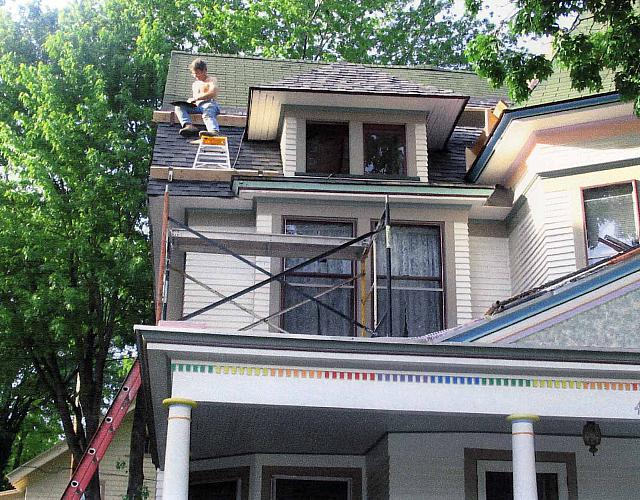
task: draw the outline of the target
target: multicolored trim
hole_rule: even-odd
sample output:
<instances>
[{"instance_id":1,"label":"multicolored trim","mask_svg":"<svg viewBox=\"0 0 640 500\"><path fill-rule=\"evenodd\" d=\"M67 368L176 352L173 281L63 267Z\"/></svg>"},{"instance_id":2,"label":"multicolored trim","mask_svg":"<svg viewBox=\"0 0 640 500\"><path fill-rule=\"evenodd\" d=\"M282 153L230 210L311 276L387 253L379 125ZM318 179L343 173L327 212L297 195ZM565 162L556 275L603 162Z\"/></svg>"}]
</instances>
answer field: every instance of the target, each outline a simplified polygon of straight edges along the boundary
<instances>
[{"instance_id":1,"label":"multicolored trim","mask_svg":"<svg viewBox=\"0 0 640 500\"><path fill-rule=\"evenodd\" d=\"M335 380L366 382L385 382L480 386L559 389L570 389L620 391L640 391L640 382L591 380L565 379L538 377L527 377L521 378L488 376L482 375L432 374L403 372L399 373L388 372L298 368L284 367L210 364L172 363L171 368L172 372L184 372L188 373L283 378Z\"/></svg>"}]
</instances>

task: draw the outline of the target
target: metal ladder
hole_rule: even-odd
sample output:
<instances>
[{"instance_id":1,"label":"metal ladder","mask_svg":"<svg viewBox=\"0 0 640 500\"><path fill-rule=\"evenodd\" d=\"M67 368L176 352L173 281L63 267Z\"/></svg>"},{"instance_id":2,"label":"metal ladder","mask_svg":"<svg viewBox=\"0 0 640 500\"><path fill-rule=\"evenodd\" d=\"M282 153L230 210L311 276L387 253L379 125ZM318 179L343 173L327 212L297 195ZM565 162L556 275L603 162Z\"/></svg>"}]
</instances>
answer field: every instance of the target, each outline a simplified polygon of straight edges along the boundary
<instances>
[{"instance_id":1,"label":"metal ladder","mask_svg":"<svg viewBox=\"0 0 640 500\"><path fill-rule=\"evenodd\" d=\"M95 434L92 438L66 489L62 496L62 500L80 500L82 497L115 435L131 404L135 399L141 384L141 369L139 360L136 360L110 408Z\"/></svg>"},{"instance_id":2,"label":"metal ladder","mask_svg":"<svg viewBox=\"0 0 640 500\"><path fill-rule=\"evenodd\" d=\"M227 137L221 136L207 137L201 137L200 142L193 166L193 168L218 169L231 169L229 154Z\"/></svg>"}]
</instances>

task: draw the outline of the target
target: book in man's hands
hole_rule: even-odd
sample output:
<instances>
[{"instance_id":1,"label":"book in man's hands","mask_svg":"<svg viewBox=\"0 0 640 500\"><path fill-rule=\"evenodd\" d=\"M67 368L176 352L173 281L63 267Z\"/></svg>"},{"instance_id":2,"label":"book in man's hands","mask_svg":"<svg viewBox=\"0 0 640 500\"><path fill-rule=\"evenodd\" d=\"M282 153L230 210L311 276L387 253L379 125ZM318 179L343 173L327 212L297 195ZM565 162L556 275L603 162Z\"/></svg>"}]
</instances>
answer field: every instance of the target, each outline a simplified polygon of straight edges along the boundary
<instances>
[{"instance_id":1,"label":"book in man's hands","mask_svg":"<svg viewBox=\"0 0 640 500\"><path fill-rule=\"evenodd\" d=\"M178 101L174 101L170 102L171 105L178 106L194 107L195 109L196 105L195 104L190 102L181 100L176 100Z\"/></svg>"}]
</instances>

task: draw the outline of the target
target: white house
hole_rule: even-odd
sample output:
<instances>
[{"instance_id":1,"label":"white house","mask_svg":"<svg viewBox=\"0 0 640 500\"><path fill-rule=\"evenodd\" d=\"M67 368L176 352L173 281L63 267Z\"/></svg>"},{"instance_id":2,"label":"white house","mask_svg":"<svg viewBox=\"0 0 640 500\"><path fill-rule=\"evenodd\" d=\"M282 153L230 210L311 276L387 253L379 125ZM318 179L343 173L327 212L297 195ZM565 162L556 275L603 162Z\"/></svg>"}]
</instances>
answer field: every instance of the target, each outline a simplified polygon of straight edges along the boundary
<instances>
[{"instance_id":1,"label":"white house","mask_svg":"<svg viewBox=\"0 0 640 500\"><path fill-rule=\"evenodd\" d=\"M221 131L228 138L231 168L193 168L198 145L180 137L168 103L190 95L189 53L172 53L163 110L155 113L158 128L148 190L157 279L158 325L136 328L158 465L163 482L157 497L241 499L630 499L640 491L640 344L638 303L640 280L639 225L640 121L615 93L575 95L562 71L536 89L528 106L506 109L498 95L471 73L428 68L380 67L202 55L220 81Z\"/></svg>"}]
</instances>

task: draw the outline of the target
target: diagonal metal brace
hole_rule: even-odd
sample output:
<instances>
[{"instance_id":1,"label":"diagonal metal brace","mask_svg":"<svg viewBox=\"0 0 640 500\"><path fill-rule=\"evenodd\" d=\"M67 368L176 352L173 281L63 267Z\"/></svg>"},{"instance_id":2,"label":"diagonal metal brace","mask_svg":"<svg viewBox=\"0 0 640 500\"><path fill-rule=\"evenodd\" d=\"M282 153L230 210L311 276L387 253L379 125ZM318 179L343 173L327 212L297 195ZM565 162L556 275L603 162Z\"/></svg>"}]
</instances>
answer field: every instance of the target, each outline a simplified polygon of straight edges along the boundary
<instances>
[{"instance_id":1,"label":"diagonal metal brace","mask_svg":"<svg viewBox=\"0 0 640 500\"><path fill-rule=\"evenodd\" d=\"M268 278L231 295L214 303L192 312L187 315L183 316L182 320L186 320L213 309L274 281L279 281L286 285L289 285L284 279L288 274L320 260L324 259L337 252L353 244L366 239L376 234L380 230L377 229L364 234L345 243L274 275L240 255L230 250L223 245L208 238L201 233L170 217L169 220L207 243L220 249L268 276ZM370 328L358 322L309 295L303 294L321 306L350 321L360 328L365 328L367 331L372 332Z\"/></svg>"}]
</instances>

